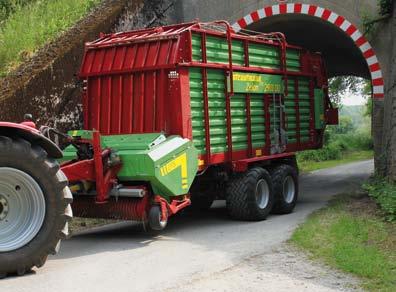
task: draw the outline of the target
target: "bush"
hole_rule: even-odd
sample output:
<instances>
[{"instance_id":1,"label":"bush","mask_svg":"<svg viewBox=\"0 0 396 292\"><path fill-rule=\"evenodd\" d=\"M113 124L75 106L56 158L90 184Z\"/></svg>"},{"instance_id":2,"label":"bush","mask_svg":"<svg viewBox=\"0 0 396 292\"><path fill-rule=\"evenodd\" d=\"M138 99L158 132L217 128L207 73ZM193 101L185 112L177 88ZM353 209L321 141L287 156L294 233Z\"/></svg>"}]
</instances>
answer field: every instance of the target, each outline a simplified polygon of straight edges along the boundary
<instances>
[{"instance_id":1,"label":"bush","mask_svg":"<svg viewBox=\"0 0 396 292\"><path fill-rule=\"evenodd\" d=\"M303 151L298 153L298 157L299 161L313 161L318 162L330 160L335 160L342 159L343 155L351 152L356 151L373 150L373 143L371 135L368 131L359 131L355 133L343 134L333 134L329 136L326 143L322 149L314 150Z\"/></svg>"},{"instance_id":2,"label":"bush","mask_svg":"<svg viewBox=\"0 0 396 292\"><path fill-rule=\"evenodd\" d=\"M301 161L315 161L317 162L329 160L333 160L340 159L342 156L342 150L339 145L335 144L325 145L322 149L314 150L309 150L301 152L298 153L298 159Z\"/></svg>"},{"instance_id":3,"label":"bush","mask_svg":"<svg viewBox=\"0 0 396 292\"><path fill-rule=\"evenodd\" d=\"M396 184L390 183L386 179L379 177L374 177L367 183L362 186L368 192L371 197L373 197L380 206L386 213L386 218L390 221L396 221Z\"/></svg>"},{"instance_id":4,"label":"bush","mask_svg":"<svg viewBox=\"0 0 396 292\"><path fill-rule=\"evenodd\" d=\"M329 145L333 144L338 145L339 149L343 151L366 150L372 150L373 148L373 141L370 133L366 132L357 132L355 133L343 134L335 135L329 139Z\"/></svg>"}]
</instances>

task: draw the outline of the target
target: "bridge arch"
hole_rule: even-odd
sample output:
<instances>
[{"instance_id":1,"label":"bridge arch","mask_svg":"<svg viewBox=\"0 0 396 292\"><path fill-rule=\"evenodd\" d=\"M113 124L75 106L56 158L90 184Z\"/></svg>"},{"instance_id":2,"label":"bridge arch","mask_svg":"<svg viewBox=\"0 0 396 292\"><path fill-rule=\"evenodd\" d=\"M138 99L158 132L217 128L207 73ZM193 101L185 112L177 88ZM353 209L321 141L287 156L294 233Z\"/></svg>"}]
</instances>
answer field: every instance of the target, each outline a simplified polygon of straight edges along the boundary
<instances>
[{"instance_id":1,"label":"bridge arch","mask_svg":"<svg viewBox=\"0 0 396 292\"><path fill-rule=\"evenodd\" d=\"M320 44L312 43L318 39L322 39L325 61L327 56L328 69L330 67L329 76L346 75L354 75L371 79L374 99L382 100L384 97L384 83L383 76L378 59L372 47L368 41L355 25L342 16L328 9L309 4L294 3L280 4L264 7L252 12L241 18L231 26L237 32L243 29L249 28L260 31L274 31L278 30L286 32L287 39L294 38L293 44L298 44L311 49L313 47L321 51ZM298 37L296 35L300 29L300 36L305 36L305 39L298 43ZM325 46L331 40L339 42L339 46L335 45ZM310 27L311 26L312 37L308 36L309 31L301 31ZM326 47L330 47L330 50L338 50L337 55L331 51L326 52ZM345 49L349 49L351 53L345 53ZM305 42L311 44L306 47ZM345 64L344 68L340 67Z\"/></svg>"}]
</instances>

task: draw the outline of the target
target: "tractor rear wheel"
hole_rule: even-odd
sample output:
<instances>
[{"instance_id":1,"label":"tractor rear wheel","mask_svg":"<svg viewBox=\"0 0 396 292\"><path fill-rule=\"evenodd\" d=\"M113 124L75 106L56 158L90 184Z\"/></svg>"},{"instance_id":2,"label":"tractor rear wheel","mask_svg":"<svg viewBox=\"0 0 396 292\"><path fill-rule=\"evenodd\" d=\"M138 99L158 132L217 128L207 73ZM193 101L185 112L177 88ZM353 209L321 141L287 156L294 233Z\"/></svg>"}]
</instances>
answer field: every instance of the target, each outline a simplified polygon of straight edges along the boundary
<instances>
[{"instance_id":1,"label":"tractor rear wheel","mask_svg":"<svg viewBox=\"0 0 396 292\"><path fill-rule=\"evenodd\" d=\"M13 139L0 135L0 277L4 277L8 274L22 275L33 267L39 267L43 266L49 254L55 254L59 249L61 239L68 237L68 221L73 217L70 205L72 201L72 196L67 186L67 178L59 168L57 161L49 157L44 149L25 140L18 138Z\"/></svg>"},{"instance_id":2,"label":"tractor rear wheel","mask_svg":"<svg viewBox=\"0 0 396 292\"><path fill-rule=\"evenodd\" d=\"M231 179L226 192L227 195L226 200L227 211L232 218L240 220L245 220L258 221L266 219L272 208L274 199L273 194L271 178L269 174L265 169L258 167L251 169L244 173L237 175Z\"/></svg>"}]
</instances>

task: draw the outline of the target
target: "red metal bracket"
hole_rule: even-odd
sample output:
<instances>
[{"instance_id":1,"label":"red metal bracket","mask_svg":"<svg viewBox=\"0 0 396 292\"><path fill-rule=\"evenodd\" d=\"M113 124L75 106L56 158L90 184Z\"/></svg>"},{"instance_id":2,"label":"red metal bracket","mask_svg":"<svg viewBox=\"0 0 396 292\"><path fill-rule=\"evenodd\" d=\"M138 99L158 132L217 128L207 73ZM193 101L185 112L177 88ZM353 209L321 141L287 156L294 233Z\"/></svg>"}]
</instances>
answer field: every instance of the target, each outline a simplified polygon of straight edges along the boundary
<instances>
[{"instance_id":1,"label":"red metal bracket","mask_svg":"<svg viewBox=\"0 0 396 292\"><path fill-rule=\"evenodd\" d=\"M70 182L85 181L93 181L96 185L96 203L105 203L108 199L111 186L116 183L116 177L121 168L122 164L120 163L110 167L104 165L105 159L110 155L111 151L110 149L101 150L100 139L100 133L94 130L93 135L92 144L94 152L93 159L89 159L80 161L67 163L62 165L61 168Z\"/></svg>"},{"instance_id":2,"label":"red metal bracket","mask_svg":"<svg viewBox=\"0 0 396 292\"><path fill-rule=\"evenodd\" d=\"M245 159L240 160L232 162L232 167L234 171L238 172L242 172L246 171L251 163L259 162L269 160L279 159L282 158L291 157L295 155L295 153L291 152L289 153L284 153L266 156L256 157Z\"/></svg>"},{"instance_id":3,"label":"red metal bracket","mask_svg":"<svg viewBox=\"0 0 396 292\"><path fill-rule=\"evenodd\" d=\"M191 200L185 196L184 197L183 199L179 200L176 199L172 200L170 204L162 197L158 195L157 194L154 198L154 202L160 205L161 207L161 214L162 220L166 220L166 218L177 213L178 212L182 209L190 205L191 204Z\"/></svg>"}]
</instances>

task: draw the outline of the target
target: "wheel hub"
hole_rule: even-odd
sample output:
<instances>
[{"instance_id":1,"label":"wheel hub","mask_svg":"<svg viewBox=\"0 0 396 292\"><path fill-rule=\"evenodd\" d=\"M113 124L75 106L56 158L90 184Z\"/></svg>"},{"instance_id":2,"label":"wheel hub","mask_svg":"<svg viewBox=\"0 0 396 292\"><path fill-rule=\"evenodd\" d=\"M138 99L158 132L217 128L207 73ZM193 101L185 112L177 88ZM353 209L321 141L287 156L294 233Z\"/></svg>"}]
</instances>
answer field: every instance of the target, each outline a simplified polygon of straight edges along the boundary
<instances>
[{"instance_id":1,"label":"wheel hub","mask_svg":"<svg viewBox=\"0 0 396 292\"><path fill-rule=\"evenodd\" d=\"M257 183L256 188L256 200L259 207L259 208L263 209L267 207L269 200L269 187L267 183L264 179L260 179Z\"/></svg>"},{"instance_id":2,"label":"wheel hub","mask_svg":"<svg viewBox=\"0 0 396 292\"><path fill-rule=\"evenodd\" d=\"M4 196L0 195L0 221L5 219L6 218L9 211L9 207L8 202Z\"/></svg>"},{"instance_id":3,"label":"wheel hub","mask_svg":"<svg viewBox=\"0 0 396 292\"><path fill-rule=\"evenodd\" d=\"M29 174L17 169L9 167L0 167L0 252L6 252L15 250L24 246L32 240L39 232L44 221L46 210L45 198L41 188L37 182Z\"/></svg>"},{"instance_id":4,"label":"wheel hub","mask_svg":"<svg viewBox=\"0 0 396 292\"><path fill-rule=\"evenodd\" d=\"M288 203L289 203L293 202L295 195L295 186L293 178L291 176L287 176L284 181L283 184L283 194L284 200Z\"/></svg>"}]
</instances>

